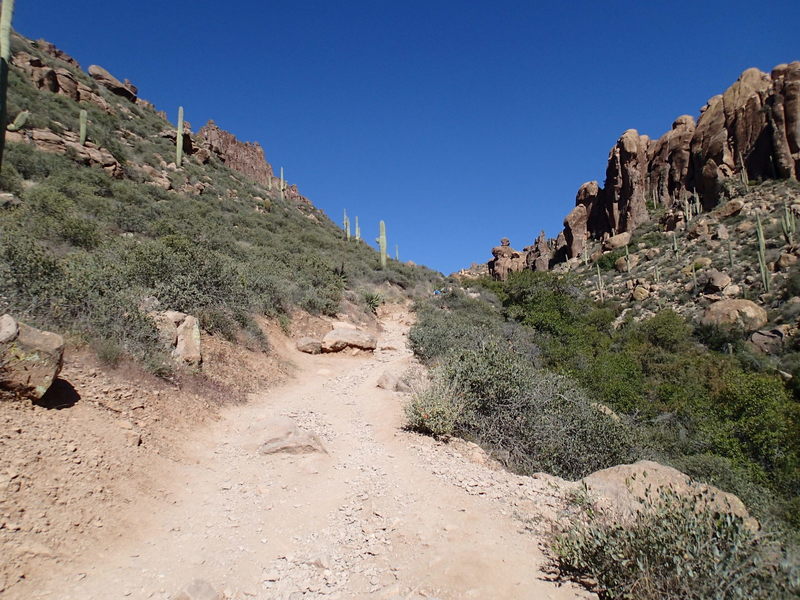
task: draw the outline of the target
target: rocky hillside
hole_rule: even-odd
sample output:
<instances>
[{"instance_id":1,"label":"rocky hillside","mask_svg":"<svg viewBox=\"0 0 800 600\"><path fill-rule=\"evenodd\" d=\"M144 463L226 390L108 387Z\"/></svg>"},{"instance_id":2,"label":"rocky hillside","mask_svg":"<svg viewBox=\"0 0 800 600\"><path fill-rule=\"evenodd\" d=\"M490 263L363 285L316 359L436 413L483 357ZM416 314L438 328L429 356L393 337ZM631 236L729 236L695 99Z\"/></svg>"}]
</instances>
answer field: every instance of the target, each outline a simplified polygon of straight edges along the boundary
<instances>
[{"instance_id":1,"label":"rocky hillside","mask_svg":"<svg viewBox=\"0 0 800 600\"><path fill-rule=\"evenodd\" d=\"M352 240L283 177L283 169L273 169L259 143L243 142L211 121L193 134L190 123L183 121L181 156L177 153L178 128L141 95L137 86L94 64L84 71L74 59L51 43L14 36L9 81L9 128L0 184L4 190L0 213L0 314L8 313L27 323L79 337L112 361L127 356L147 362L158 372L172 369L158 336L173 339L171 352L184 345L171 330L202 331L266 348L268 344L254 318L265 316L289 321L297 310L332 316L343 311L368 317L385 297L409 295L415 286L438 278L433 272L393 261L381 268L377 253L361 240ZM203 361L185 360L195 368Z\"/></svg>"}]
</instances>

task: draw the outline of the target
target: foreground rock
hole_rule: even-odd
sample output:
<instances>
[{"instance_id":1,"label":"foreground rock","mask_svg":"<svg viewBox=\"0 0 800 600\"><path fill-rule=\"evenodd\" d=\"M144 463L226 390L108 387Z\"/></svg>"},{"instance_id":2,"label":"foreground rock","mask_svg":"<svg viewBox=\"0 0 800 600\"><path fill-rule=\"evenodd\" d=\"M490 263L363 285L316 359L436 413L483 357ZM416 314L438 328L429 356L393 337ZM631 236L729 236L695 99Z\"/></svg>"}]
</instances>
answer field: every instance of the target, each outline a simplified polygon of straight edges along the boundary
<instances>
[{"instance_id":1,"label":"foreground rock","mask_svg":"<svg viewBox=\"0 0 800 600\"><path fill-rule=\"evenodd\" d=\"M656 498L659 489L669 488L681 496L696 496L703 507L741 517L749 527L755 529L758 525L757 521L751 517L741 500L735 495L724 492L713 486L696 482L679 470L651 461L639 461L633 464L619 465L595 472L579 481L587 486L589 492L603 508L622 521L630 517L640 510L649 488L651 497Z\"/></svg>"},{"instance_id":2,"label":"foreground rock","mask_svg":"<svg viewBox=\"0 0 800 600\"><path fill-rule=\"evenodd\" d=\"M743 299L727 299L713 303L707 308L702 320L703 325L712 325L722 327L738 327L748 332L762 328L767 323L768 319L766 310L751 301Z\"/></svg>"},{"instance_id":3,"label":"foreground rock","mask_svg":"<svg viewBox=\"0 0 800 600\"><path fill-rule=\"evenodd\" d=\"M300 429L290 418L275 418L266 425L268 437L260 447L258 452L263 455L280 454L302 454L327 453L318 437L314 434Z\"/></svg>"},{"instance_id":4,"label":"foreground rock","mask_svg":"<svg viewBox=\"0 0 800 600\"><path fill-rule=\"evenodd\" d=\"M310 354L319 354L322 350L322 345L320 341L314 338L307 336L297 339L296 347L299 351Z\"/></svg>"},{"instance_id":5,"label":"foreground rock","mask_svg":"<svg viewBox=\"0 0 800 600\"><path fill-rule=\"evenodd\" d=\"M202 353L199 323L196 317L178 311L150 312L151 317L155 322L165 346L172 351L172 356L179 362L198 368L202 363Z\"/></svg>"},{"instance_id":6,"label":"foreground rock","mask_svg":"<svg viewBox=\"0 0 800 600\"><path fill-rule=\"evenodd\" d=\"M411 393L411 388L407 383L390 372L386 371L381 376L376 383L377 387L390 391L395 391L405 393Z\"/></svg>"},{"instance_id":7,"label":"foreground rock","mask_svg":"<svg viewBox=\"0 0 800 600\"><path fill-rule=\"evenodd\" d=\"M374 350L377 346L377 339L369 333L356 329L336 328L325 335L322 341L321 347L323 352L339 352L349 347L364 350Z\"/></svg>"},{"instance_id":8,"label":"foreground rock","mask_svg":"<svg viewBox=\"0 0 800 600\"><path fill-rule=\"evenodd\" d=\"M14 319L11 315L6 314L0 317L0 387L33 399L39 399L45 394L60 371L63 363L64 341L63 337L57 334L36 329Z\"/></svg>"}]
</instances>

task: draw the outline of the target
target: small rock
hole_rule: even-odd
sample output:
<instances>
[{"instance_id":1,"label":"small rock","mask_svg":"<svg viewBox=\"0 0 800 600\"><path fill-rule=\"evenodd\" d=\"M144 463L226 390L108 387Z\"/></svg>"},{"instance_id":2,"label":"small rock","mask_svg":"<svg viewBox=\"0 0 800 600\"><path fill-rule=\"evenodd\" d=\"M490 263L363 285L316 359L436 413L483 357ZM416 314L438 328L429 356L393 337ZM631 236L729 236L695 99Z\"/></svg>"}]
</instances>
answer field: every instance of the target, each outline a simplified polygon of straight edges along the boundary
<instances>
[{"instance_id":1,"label":"small rock","mask_svg":"<svg viewBox=\"0 0 800 600\"><path fill-rule=\"evenodd\" d=\"M643 286L640 285L635 287L632 293L632 298L639 302L643 301L650 297L650 292Z\"/></svg>"},{"instance_id":2,"label":"small rock","mask_svg":"<svg viewBox=\"0 0 800 600\"><path fill-rule=\"evenodd\" d=\"M259 454L266 455L279 453L294 454L326 453L325 449L317 436L312 433L299 429L291 419L283 418L276 418L266 425L268 436L259 449Z\"/></svg>"},{"instance_id":3,"label":"small rock","mask_svg":"<svg viewBox=\"0 0 800 600\"><path fill-rule=\"evenodd\" d=\"M797 263L799 259L796 255L788 253L782 253L775 265L777 270L786 270Z\"/></svg>"}]
</instances>

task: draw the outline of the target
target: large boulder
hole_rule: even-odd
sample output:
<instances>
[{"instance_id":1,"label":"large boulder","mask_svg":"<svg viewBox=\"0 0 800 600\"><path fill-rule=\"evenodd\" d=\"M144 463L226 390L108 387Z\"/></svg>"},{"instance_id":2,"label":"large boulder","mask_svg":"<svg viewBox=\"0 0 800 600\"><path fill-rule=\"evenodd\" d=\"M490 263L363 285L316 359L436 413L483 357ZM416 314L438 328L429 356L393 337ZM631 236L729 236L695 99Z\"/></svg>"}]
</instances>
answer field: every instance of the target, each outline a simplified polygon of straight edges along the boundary
<instances>
[{"instance_id":1,"label":"large boulder","mask_svg":"<svg viewBox=\"0 0 800 600\"><path fill-rule=\"evenodd\" d=\"M57 334L36 329L18 321L7 313L0 317L0 387L33 399L41 399L59 373L63 364L64 338Z\"/></svg>"},{"instance_id":2,"label":"large boulder","mask_svg":"<svg viewBox=\"0 0 800 600\"><path fill-rule=\"evenodd\" d=\"M322 347L321 342L317 339L309 336L305 336L297 340L296 347L299 351L310 354L318 354L322 351Z\"/></svg>"},{"instance_id":3,"label":"large boulder","mask_svg":"<svg viewBox=\"0 0 800 600\"><path fill-rule=\"evenodd\" d=\"M768 321L767 311L750 300L740 299L725 299L713 303L706 310L701 322L705 325L713 325L723 327L739 327L746 331L754 331L763 327Z\"/></svg>"},{"instance_id":4,"label":"large boulder","mask_svg":"<svg viewBox=\"0 0 800 600\"><path fill-rule=\"evenodd\" d=\"M603 242L603 250L613 250L624 247L630 243L632 236L630 232L624 232L608 238Z\"/></svg>"},{"instance_id":5,"label":"large boulder","mask_svg":"<svg viewBox=\"0 0 800 600\"><path fill-rule=\"evenodd\" d=\"M364 350L374 350L377 346L377 341L374 336L361 330L345 328L337 328L327 333L322 340L322 352L338 352L349 347Z\"/></svg>"},{"instance_id":6,"label":"large boulder","mask_svg":"<svg viewBox=\"0 0 800 600\"><path fill-rule=\"evenodd\" d=\"M632 464L622 464L595 472L582 479L580 483L585 484L589 493L600 506L615 514L621 522L632 516L642 508L642 502L649 493L656 498L659 489L668 488L680 495L696 497L701 506L717 511L736 515L744 519L746 524L755 530L757 522L751 518L745 506L737 496L724 492L713 486L696 482L679 470L651 461L639 461Z\"/></svg>"},{"instance_id":7,"label":"large boulder","mask_svg":"<svg viewBox=\"0 0 800 600\"><path fill-rule=\"evenodd\" d=\"M488 270L493 279L501 281L505 281L510 273L522 271L525 267L525 253L517 251L511 247L508 238L501 238L501 245L492 249L493 258L487 263Z\"/></svg>"}]
</instances>

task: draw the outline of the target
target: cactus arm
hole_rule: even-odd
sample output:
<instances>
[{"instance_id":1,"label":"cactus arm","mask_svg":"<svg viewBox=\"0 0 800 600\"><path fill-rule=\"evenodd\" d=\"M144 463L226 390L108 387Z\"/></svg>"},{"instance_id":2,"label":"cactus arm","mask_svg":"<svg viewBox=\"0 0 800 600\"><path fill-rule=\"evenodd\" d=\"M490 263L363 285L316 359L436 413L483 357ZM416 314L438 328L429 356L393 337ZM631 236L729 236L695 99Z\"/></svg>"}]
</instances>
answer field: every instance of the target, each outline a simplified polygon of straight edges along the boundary
<instances>
[{"instance_id":1,"label":"cactus arm","mask_svg":"<svg viewBox=\"0 0 800 600\"><path fill-rule=\"evenodd\" d=\"M13 123L7 125L6 129L13 132L18 131L23 128L27 120L30 115L30 112L26 110L22 110L16 117Z\"/></svg>"}]
</instances>

